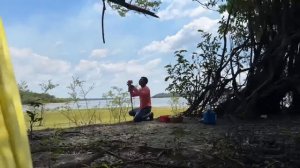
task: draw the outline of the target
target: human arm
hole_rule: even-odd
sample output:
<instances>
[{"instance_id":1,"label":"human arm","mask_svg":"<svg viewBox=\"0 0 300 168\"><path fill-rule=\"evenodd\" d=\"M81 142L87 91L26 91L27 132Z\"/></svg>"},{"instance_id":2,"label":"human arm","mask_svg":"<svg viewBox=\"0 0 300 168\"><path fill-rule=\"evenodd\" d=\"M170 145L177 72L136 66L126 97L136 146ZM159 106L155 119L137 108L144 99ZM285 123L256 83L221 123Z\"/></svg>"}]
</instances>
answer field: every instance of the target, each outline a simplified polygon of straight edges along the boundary
<instances>
[{"instance_id":1,"label":"human arm","mask_svg":"<svg viewBox=\"0 0 300 168\"><path fill-rule=\"evenodd\" d=\"M138 94L139 90L133 85L131 84L133 83L132 80L128 80L127 84L128 86L128 92L130 92L130 94L132 97L140 95Z\"/></svg>"},{"instance_id":2,"label":"human arm","mask_svg":"<svg viewBox=\"0 0 300 168\"><path fill-rule=\"evenodd\" d=\"M139 96L140 96L140 92L135 86L131 85L130 87L129 85L129 90L132 97Z\"/></svg>"}]
</instances>

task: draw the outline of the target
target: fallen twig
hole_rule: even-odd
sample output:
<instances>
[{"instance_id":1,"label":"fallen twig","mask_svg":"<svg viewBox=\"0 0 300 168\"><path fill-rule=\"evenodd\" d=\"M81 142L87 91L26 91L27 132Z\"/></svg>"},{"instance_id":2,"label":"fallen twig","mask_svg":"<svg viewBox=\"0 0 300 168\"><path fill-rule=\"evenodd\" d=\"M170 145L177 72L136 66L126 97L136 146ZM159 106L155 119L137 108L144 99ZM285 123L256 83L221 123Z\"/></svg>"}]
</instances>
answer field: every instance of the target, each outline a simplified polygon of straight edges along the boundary
<instances>
[{"instance_id":1,"label":"fallen twig","mask_svg":"<svg viewBox=\"0 0 300 168\"><path fill-rule=\"evenodd\" d=\"M227 156L223 156L226 158L223 158L215 154L214 155L204 154L203 155L203 156L208 157L215 158L221 160L222 162L226 162L226 160L228 160L234 163L238 166L243 168L244 167L246 166L241 162L235 159L231 158Z\"/></svg>"},{"instance_id":2,"label":"fallen twig","mask_svg":"<svg viewBox=\"0 0 300 168\"><path fill-rule=\"evenodd\" d=\"M78 131L63 131L61 132L55 133L55 135L57 135L61 136L65 134L81 134L86 136L86 134L82 132Z\"/></svg>"},{"instance_id":3,"label":"fallen twig","mask_svg":"<svg viewBox=\"0 0 300 168\"><path fill-rule=\"evenodd\" d=\"M134 160L126 159L129 161L118 163L117 163L110 165L111 167L123 165L129 164L136 163L140 162L143 163L146 161L153 160L157 160L164 154L165 150L164 150L160 152L159 152L157 156L156 157L148 158L143 158Z\"/></svg>"},{"instance_id":4,"label":"fallen twig","mask_svg":"<svg viewBox=\"0 0 300 168\"><path fill-rule=\"evenodd\" d=\"M165 150L163 150L159 153L158 154L156 158L157 159L159 159L165 152Z\"/></svg>"},{"instance_id":5,"label":"fallen twig","mask_svg":"<svg viewBox=\"0 0 300 168\"><path fill-rule=\"evenodd\" d=\"M282 163L280 162L276 160L276 161L273 162L266 166L265 168L268 168L278 163Z\"/></svg>"},{"instance_id":6,"label":"fallen twig","mask_svg":"<svg viewBox=\"0 0 300 168\"><path fill-rule=\"evenodd\" d=\"M124 158L108 150L107 150L100 146L97 147L99 148L105 152L113 156L122 160L130 160L125 158Z\"/></svg>"},{"instance_id":7,"label":"fallen twig","mask_svg":"<svg viewBox=\"0 0 300 168\"><path fill-rule=\"evenodd\" d=\"M227 156L225 156L226 158L227 159L235 163L241 167L245 167L245 165L241 162L235 159L231 158Z\"/></svg>"}]
</instances>

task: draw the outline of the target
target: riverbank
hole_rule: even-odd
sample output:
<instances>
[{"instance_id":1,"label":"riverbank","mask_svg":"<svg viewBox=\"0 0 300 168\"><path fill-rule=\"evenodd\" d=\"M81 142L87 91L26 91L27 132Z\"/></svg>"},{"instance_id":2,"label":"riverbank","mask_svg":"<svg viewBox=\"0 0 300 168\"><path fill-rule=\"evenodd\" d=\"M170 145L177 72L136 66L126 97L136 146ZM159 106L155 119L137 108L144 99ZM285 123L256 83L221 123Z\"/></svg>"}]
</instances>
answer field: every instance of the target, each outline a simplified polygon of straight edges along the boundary
<instances>
[{"instance_id":1,"label":"riverbank","mask_svg":"<svg viewBox=\"0 0 300 168\"><path fill-rule=\"evenodd\" d=\"M38 130L50 128L66 128L78 126L82 125L86 125L90 122L91 124L112 124L129 121L132 121L132 117L128 115L127 111L125 111L120 114L119 115L118 111L114 117L111 112L106 108L96 108L92 109L88 109L90 110L82 109L73 109L69 111L55 110L45 111L44 116L43 123L40 127L38 122L34 126L34 130ZM167 107L154 107L153 106L152 111L154 114L154 118L156 118L162 115L172 115L172 113L171 108ZM29 127L29 118L26 114L25 116L27 127L28 129ZM90 121L91 118L91 122Z\"/></svg>"},{"instance_id":2,"label":"riverbank","mask_svg":"<svg viewBox=\"0 0 300 168\"><path fill-rule=\"evenodd\" d=\"M224 119L219 119L216 125L204 125L193 119L184 118L184 123L163 123L156 121L136 123L129 122L111 125L95 125L65 129L56 129L40 131L35 131L34 139L30 141L34 167L61 167L65 168L78 167L92 167L105 168L109 167L132 168L140 168L138 167L151 168L167 167L176 168L190 168L207 167L216 168L223 167L246 168L272 167L275 168L295 168L300 167L300 117L279 117L274 119L270 118L253 121L243 121L237 120L234 122Z\"/></svg>"},{"instance_id":3,"label":"riverbank","mask_svg":"<svg viewBox=\"0 0 300 168\"><path fill-rule=\"evenodd\" d=\"M104 99L102 100L103 99L99 100L91 100L85 101L71 102L73 101L66 103L49 103L45 104L45 108L51 110L60 110L65 108L66 106L71 108L72 109L76 109L81 108L79 109L96 108L106 108L109 104L106 103L110 102ZM172 103L171 102L170 98L152 98L151 100L153 108L154 107L170 107ZM179 98L177 105L181 107L182 108L187 107L187 101L183 98ZM138 97L134 97L133 100L133 105L134 107L138 107L140 102ZM26 108L29 106L23 105L24 108Z\"/></svg>"}]
</instances>

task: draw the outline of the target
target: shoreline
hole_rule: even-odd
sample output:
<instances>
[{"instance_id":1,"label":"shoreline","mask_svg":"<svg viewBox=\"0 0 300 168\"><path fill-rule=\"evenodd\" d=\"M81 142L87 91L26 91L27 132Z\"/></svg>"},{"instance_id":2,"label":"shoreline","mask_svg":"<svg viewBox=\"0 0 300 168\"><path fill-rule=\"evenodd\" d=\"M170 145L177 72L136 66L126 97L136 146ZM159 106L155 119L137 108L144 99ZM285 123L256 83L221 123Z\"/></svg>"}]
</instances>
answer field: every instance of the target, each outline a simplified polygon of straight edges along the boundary
<instances>
[{"instance_id":1,"label":"shoreline","mask_svg":"<svg viewBox=\"0 0 300 168\"><path fill-rule=\"evenodd\" d=\"M50 110L60 110L65 108L78 109L78 105L79 105L79 109L84 109L103 108L107 108L107 106L109 103L108 101L104 100L89 100L87 101L80 101L76 102L72 101L70 102L56 103L48 103L44 104L43 108ZM152 103L152 107L171 108L171 103L169 98L153 98L151 99ZM182 98L177 103L177 107L181 108L186 107L187 107L187 101ZM139 105L139 100L138 98L134 98L133 101L133 105L136 109ZM30 106L25 104L22 104L23 108L26 109L30 108ZM122 105L125 106L131 107L131 105L129 101L127 105L127 103L125 103Z\"/></svg>"},{"instance_id":2,"label":"shoreline","mask_svg":"<svg viewBox=\"0 0 300 168\"><path fill-rule=\"evenodd\" d=\"M66 128L92 124L113 124L120 123L128 121L132 121L132 116L129 116L128 112L131 108L120 112L119 110L115 111L109 111L108 108L96 108L92 109L77 109L66 111L68 110L55 110L45 111L44 114L43 125L39 127L37 122L35 125L33 130L40 130L50 128ZM153 107L152 111L154 114L154 118L158 118L159 116L166 115L173 115L170 107ZM27 126L29 129L29 118L27 114L24 114L26 121Z\"/></svg>"}]
</instances>

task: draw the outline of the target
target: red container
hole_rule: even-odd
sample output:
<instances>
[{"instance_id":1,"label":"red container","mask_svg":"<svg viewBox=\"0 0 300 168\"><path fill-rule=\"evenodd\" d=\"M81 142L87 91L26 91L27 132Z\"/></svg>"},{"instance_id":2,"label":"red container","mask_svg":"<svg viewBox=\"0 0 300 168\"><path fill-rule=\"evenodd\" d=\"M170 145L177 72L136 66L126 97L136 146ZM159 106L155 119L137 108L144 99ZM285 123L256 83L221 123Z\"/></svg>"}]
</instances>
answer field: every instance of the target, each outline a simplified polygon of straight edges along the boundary
<instances>
[{"instance_id":1,"label":"red container","mask_svg":"<svg viewBox=\"0 0 300 168\"><path fill-rule=\"evenodd\" d=\"M167 122L165 123L170 122L170 116L168 115L163 115L165 116L160 116L159 119L160 122Z\"/></svg>"}]
</instances>

